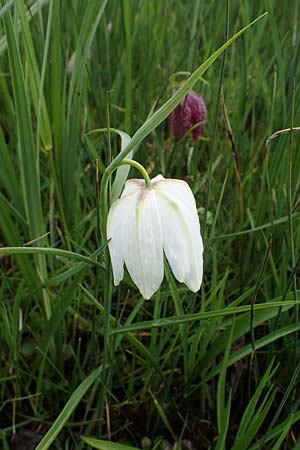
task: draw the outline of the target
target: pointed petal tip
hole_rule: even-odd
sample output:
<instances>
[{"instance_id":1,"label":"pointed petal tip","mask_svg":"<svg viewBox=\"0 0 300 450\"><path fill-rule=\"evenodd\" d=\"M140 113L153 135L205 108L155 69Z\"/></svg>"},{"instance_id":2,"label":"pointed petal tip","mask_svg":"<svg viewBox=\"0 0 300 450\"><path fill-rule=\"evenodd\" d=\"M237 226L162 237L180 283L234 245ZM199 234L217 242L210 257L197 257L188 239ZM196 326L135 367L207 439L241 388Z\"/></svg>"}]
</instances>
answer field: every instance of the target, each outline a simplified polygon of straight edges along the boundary
<instances>
[{"instance_id":1,"label":"pointed petal tip","mask_svg":"<svg viewBox=\"0 0 300 450\"><path fill-rule=\"evenodd\" d=\"M141 286L137 285L138 289L139 289L140 293L144 299L145 300L151 300L152 298L159 288L160 285L162 281L162 279L161 278L160 282L155 284L155 286L151 285L153 286L147 285L149 286Z\"/></svg>"},{"instance_id":2,"label":"pointed petal tip","mask_svg":"<svg viewBox=\"0 0 300 450\"><path fill-rule=\"evenodd\" d=\"M194 274L193 279L186 279L184 282L191 291L195 293L199 291L201 289L203 278L203 273L201 272L200 276Z\"/></svg>"},{"instance_id":3,"label":"pointed petal tip","mask_svg":"<svg viewBox=\"0 0 300 450\"><path fill-rule=\"evenodd\" d=\"M200 291L202 283L202 280L200 284L197 284L197 286L188 286L190 290L194 293L196 293Z\"/></svg>"},{"instance_id":4,"label":"pointed petal tip","mask_svg":"<svg viewBox=\"0 0 300 450\"><path fill-rule=\"evenodd\" d=\"M144 300L151 300L153 296L157 290L158 288L154 291L153 290L148 288L148 289L144 287L141 287L137 285L138 288L140 293Z\"/></svg>"},{"instance_id":5,"label":"pointed petal tip","mask_svg":"<svg viewBox=\"0 0 300 450\"><path fill-rule=\"evenodd\" d=\"M114 276L114 282L113 282L115 287L118 287L120 283L122 280L123 279L118 279L121 277L115 278Z\"/></svg>"}]
</instances>

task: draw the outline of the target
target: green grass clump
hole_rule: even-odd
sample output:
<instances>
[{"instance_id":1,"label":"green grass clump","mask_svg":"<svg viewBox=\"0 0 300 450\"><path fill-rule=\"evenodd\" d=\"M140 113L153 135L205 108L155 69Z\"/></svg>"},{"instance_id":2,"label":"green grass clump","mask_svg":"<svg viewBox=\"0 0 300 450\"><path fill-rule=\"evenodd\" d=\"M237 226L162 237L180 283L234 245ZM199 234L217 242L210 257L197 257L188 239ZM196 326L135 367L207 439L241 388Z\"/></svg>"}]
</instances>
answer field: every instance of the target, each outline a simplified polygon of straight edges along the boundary
<instances>
[{"instance_id":1,"label":"green grass clump","mask_svg":"<svg viewBox=\"0 0 300 450\"><path fill-rule=\"evenodd\" d=\"M297 0L290 0L288 6L277 0L226 2L212 1L98 0L65 2L58 0L2 1L0 11L1 95L0 122L0 248L0 305L0 443L5 450L26 444L30 448L123 450L120 444L145 449L189 448L246 450L263 449L295 450L300 448L299 433L299 300L298 281L300 256L299 207L300 166L299 139L300 66L299 7ZM99 188L105 169L126 147L150 174L187 180L196 198L205 246L204 282L198 295L176 282L167 270L164 284L151 301L143 301L128 276L111 294L106 245L100 234L103 209ZM190 87L204 96L208 111L204 135L195 143L188 135L178 143L171 137L167 116ZM112 197L118 197L125 177L140 177L136 170L122 168L112 180ZM211 56L226 40L266 12L264 16L211 60Z\"/></svg>"}]
</instances>

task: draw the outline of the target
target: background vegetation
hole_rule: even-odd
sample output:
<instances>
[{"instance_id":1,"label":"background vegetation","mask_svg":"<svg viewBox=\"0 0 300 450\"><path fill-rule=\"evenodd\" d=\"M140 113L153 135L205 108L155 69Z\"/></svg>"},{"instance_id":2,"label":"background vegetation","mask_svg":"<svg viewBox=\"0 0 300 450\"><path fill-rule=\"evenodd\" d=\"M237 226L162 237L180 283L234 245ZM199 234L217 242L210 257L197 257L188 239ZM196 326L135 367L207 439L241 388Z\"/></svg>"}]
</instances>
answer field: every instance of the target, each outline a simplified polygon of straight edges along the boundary
<instances>
[{"instance_id":1,"label":"background vegetation","mask_svg":"<svg viewBox=\"0 0 300 450\"><path fill-rule=\"evenodd\" d=\"M298 289L300 232L299 213L300 152L298 131L286 132L266 141L276 131L299 125L300 69L299 2L295 0L232 1L126 0L41 0L37 1L1 0L0 215L0 246L21 248L0 251L0 428L3 449L33 448L44 435L38 449L84 449L92 447L79 437L92 436L145 448L170 448L175 444L182 448L210 449L299 449L299 338ZM269 14L249 29L207 70L193 88L205 97L208 112L204 135L195 143L187 135L180 143L172 140L167 119L137 147L135 157L154 176L161 173L168 177L185 179L191 186L197 201L205 246L204 283L197 296L168 277L152 301L143 301L129 278L113 291L111 317L104 311L103 290L106 280L104 249L100 239L98 183L106 165L120 150L120 138L111 132L111 150L106 133L98 130L110 126L132 135L159 106L163 105L190 73L203 62L230 36L264 12ZM110 328L111 357L102 375L104 332ZM132 168L129 177L140 176Z\"/></svg>"}]
</instances>

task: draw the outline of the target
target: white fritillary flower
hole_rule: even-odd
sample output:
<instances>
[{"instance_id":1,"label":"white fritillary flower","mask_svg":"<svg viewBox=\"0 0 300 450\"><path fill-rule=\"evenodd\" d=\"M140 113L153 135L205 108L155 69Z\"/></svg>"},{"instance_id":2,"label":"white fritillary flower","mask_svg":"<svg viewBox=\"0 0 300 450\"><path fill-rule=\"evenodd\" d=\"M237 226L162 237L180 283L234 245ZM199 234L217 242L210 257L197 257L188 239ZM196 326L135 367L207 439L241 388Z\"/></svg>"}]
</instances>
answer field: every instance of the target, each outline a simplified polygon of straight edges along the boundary
<instances>
[{"instance_id":1,"label":"white fritillary flower","mask_svg":"<svg viewBox=\"0 0 300 450\"><path fill-rule=\"evenodd\" d=\"M152 187L147 187L143 179L133 179L126 182L124 190L120 198L112 204L109 212L107 226L107 236L113 271L114 283L116 287L124 277L124 262L132 279L145 299L149 299L158 289L163 280L164 274L164 253L176 279L180 282L185 283L191 291L196 292L200 289L203 273L203 246L195 200L192 191L185 181L174 179L165 179L161 174L151 180Z\"/></svg>"}]
</instances>

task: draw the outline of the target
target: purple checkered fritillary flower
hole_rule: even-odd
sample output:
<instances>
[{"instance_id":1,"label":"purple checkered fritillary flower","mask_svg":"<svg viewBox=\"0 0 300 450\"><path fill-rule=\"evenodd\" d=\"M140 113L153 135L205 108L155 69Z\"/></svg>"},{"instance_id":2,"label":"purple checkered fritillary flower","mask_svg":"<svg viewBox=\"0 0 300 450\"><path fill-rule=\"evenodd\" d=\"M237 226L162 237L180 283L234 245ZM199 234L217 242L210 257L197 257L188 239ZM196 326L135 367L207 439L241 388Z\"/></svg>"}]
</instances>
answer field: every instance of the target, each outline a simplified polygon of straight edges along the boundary
<instances>
[{"instance_id":1,"label":"purple checkered fritillary flower","mask_svg":"<svg viewBox=\"0 0 300 450\"><path fill-rule=\"evenodd\" d=\"M175 139L178 140L182 139L190 130L193 127L197 124L201 123L193 129L192 133L192 137L195 142L204 131L204 124L206 117L206 105L203 97L199 94L192 90L191 90L181 102L170 115L170 121L172 133Z\"/></svg>"}]
</instances>

